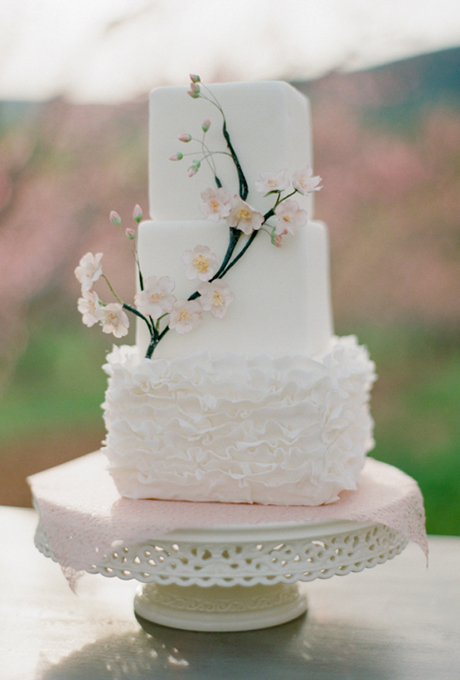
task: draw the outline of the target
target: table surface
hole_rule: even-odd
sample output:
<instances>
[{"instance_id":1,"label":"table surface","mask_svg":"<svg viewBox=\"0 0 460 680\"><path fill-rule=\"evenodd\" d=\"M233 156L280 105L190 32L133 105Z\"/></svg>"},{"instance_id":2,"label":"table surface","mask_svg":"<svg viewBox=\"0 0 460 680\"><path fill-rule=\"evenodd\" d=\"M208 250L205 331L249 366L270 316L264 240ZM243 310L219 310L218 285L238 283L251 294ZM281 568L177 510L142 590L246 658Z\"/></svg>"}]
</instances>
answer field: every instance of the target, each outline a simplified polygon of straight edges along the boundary
<instances>
[{"instance_id":1,"label":"table surface","mask_svg":"<svg viewBox=\"0 0 460 680\"><path fill-rule=\"evenodd\" d=\"M309 614L292 622L266 630L237 633L201 633L176 630L137 620L133 613L133 596L137 583L86 574L80 579L76 595L70 590L58 565L42 556L33 546L33 536L37 520L35 510L0 507L0 534L3 546L0 558L0 680L139 680L143 679L248 680L254 678L266 680L458 680L460 676L460 537L430 537L430 567L426 569L424 556L417 546L411 545L392 561L360 573L303 584L309 600Z\"/></svg>"}]
</instances>

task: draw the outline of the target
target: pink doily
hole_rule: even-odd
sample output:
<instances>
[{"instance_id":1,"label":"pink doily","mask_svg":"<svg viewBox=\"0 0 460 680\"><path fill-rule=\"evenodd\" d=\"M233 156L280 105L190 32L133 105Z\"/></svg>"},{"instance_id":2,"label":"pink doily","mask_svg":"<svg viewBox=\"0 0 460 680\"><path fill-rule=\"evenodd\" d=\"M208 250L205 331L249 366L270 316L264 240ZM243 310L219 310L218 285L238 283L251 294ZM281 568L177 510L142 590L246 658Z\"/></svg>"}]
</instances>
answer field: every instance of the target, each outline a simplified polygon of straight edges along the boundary
<instances>
[{"instance_id":1,"label":"pink doily","mask_svg":"<svg viewBox=\"0 0 460 680\"><path fill-rule=\"evenodd\" d=\"M267 524L315 520L348 520L366 523L373 522L389 526L417 543L427 555L428 551L422 495L416 482L397 468L368 458L363 470L358 491L342 491L339 502L316 507L183 502L179 501L135 500L120 497L108 472L106 457L99 451L37 474L28 479L51 549L64 570L84 571L102 560L121 542L126 545L145 542L176 529L187 529L226 525Z\"/></svg>"}]
</instances>

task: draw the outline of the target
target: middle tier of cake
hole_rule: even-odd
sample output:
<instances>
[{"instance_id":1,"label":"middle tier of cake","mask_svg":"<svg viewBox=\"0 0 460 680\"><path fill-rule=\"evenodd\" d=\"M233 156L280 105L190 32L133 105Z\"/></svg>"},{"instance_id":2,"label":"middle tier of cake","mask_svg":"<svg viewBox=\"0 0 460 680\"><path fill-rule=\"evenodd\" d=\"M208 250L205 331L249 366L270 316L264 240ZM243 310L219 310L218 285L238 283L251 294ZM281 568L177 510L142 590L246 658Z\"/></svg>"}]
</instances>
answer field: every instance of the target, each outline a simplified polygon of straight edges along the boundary
<instances>
[{"instance_id":1,"label":"middle tier of cake","mask_svg":"<svg viewBox=\"0 0 460 680\"><path fill-rule=\"evenodd\" d=\"M207 350L212 358L217 358L229 352L238 352L250 357L262 354L276 358L288 355L302 355L311 356L323 354L329 348L333 333L329 280L329 253L327 231L323 223L310 221L294 235L286 235L281 249L272 245L269 234L260 232L247 251L224 278L235 298L229 306L223 319L214 318L210 313L204 313L202 323L191 332L182 336L172 329L156 347L153 358L167 358L184 357ZM186 250L193 250L197 245L208 246L221 263L225 255L229 239L229 229L225 222L195 221L166 222L148 221L140 225L138 247L140 267L145 280L151 276L168 276L176 282L174 296L186 299L197 289L198 280L188 280L182 256ZM144 321L137 320L137 345L141 355L145 355L150 337ZM248 238L242 233L235 254L244 246Z\"/></svg>"}]
</instances>

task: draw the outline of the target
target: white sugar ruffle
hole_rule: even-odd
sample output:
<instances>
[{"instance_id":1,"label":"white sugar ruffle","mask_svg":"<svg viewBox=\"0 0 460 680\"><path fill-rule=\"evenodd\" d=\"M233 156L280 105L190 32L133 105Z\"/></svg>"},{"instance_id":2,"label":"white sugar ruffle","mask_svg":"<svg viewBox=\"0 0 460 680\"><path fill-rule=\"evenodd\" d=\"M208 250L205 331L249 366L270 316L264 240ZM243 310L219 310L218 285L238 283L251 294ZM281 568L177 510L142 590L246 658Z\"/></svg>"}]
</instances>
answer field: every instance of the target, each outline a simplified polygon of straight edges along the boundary
<instances>
[{"instance_id":1,"label":"white sugar ruffle","mask_svg":"<svg viewBox=\"0 0 460 680\"><path fill-rule=\"evenodd\" d=\"M335 501L342 490L355 490L366 454L373 446L373 423L369 411L369 391L375 379L374 366L365 348L358 345L355 336L335 339L329 352L318 360L299 355L273 359L267 356L248 357L231 353L213 360L207 352L170 360L141 358L136 346L115 347L103 368L110 375L103 409L107 432L104 450L109 460L110 471L121 495L131 498L145 498L292 505L318 505Z\"/></svg>"}]
</instances>

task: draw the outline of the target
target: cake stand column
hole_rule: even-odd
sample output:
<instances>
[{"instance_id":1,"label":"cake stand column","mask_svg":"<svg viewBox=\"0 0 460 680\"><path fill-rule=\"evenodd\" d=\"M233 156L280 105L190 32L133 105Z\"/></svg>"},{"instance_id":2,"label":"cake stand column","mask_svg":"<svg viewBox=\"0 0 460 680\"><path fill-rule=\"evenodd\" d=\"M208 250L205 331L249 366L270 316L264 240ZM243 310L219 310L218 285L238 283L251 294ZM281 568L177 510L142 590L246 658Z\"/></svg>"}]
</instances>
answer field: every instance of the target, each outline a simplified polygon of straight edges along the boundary
<instances>
[{"instance_id":1,"label":"cake stand column","mask_svg":"<svg viewBox=\"0 0 460 680\"><path fill-rule=\"evenodd\" d=\"M196 585L184 586L149 583L138 587L134 601L135 612L144 619L166 626L188 630L225 632L252 630L266 628L285 623L302 615L307 609L307 598L300 590L297 583L277 583L273 585L255 585L251 586L233 585L229 587L216 586L204 587Z\"/></svg>"}]
</instances>

